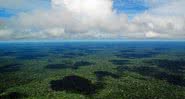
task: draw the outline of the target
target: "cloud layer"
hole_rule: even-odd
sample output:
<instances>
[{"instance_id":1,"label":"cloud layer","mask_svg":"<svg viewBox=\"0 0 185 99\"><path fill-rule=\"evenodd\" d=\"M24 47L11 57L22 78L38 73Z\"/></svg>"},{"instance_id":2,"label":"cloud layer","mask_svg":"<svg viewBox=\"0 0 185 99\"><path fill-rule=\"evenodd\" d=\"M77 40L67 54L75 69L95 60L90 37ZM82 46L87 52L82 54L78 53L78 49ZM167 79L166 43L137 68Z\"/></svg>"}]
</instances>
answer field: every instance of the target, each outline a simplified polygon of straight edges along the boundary
<instances>
[{"instance_id":1,"label":"cloud layer","mask_svg":"<svg viewBox=\"0 0 185 99\"><path fill-rule=\"evenodd\" d=\"M155 38L157 39L161 38L162 39L185 39L185 12L183 11L185 8L183 5L185 5L185 0L174 1L170 0L166 3L156 4L159 0L150 0L152 1L147 3L152 7L143 13L136 15L131 19L129 19L127 13L117 13L117 10L113 8L113 2L115 1L109 0L51 0L51 9L44 10L38 9L33 10L29 12L24 12L20 13L16 16L12 17L7 23L5 28L0 29L0 39L51 39L55 38L60 39L126 39L124 38L141 39Z\"/></svg>"}]
</instances>

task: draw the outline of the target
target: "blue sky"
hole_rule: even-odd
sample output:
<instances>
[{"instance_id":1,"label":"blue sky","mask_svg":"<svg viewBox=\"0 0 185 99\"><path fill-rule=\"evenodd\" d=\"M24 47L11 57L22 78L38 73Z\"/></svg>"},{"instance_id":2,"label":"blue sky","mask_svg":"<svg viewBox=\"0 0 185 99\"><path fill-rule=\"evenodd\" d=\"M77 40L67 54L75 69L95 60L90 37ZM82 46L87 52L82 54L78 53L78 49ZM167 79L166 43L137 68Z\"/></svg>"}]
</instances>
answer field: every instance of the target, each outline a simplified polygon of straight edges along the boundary
<instances>
[{"instance_id":1,"label":"blue sky","mask_svg":"<svg viewBox=\"0 0 185 99\"><path fill-rule=\"evenodd\" d=\"M88 39L99 39L97 40L106 39L156 39L184 39L185 35L184 30L185 32L185 0L121 0L0 0L0 40L29 39L75 39L79 40Z\"/></svg>"},{"instance_id":2,"label":"blue sky","mask_svg":"<svg viewBox=\"0 0 185 99\"><path fill-rule=\"evenodd\" d=\"M42 9L46 9L50 8L50 2L52 1L48 0L18 0L22 2L23 3L21 3L16 6L12 6L13 4L14 3L17 3L15 2L11 2L13 3L12 4L6 3L6 2L5 3L4 7L2 3L0 6L0 17L4 18L6 19L16 15L22 12L26 12L34 10L39 8ZM10 0L7 0L7 1L8 2L10 2ZM0 3L2 2L4 1L0 1ZM6 0L4 0L5 2Z\"/></svg>"},{"instance_id":3,"label":"blue sky","mask_svg":"<svg viewBox=\"0 0 185 99\"><path fill-rule=\"evenodd\" d=\"M126 13L129 15L127 16L133 17L137 14L141 13L149 9L150 5L145 2L143 1L145 0L138 0L140 1L134 0L115 0L114 3L114 9L115 9L120 13Z\"/></svg>"},{"instance_id":4,"label":"blue sky","mask_svg":"<svg viewBox=\"0 0 185 99\"><path fill-rule=\"evenodd\" d=\"M129 17L133 17L135 15L143 12L147 10L148 8L149 10L149 5L145 2L142 0L136 1L138 0L114 0L114 3L113 8L119 13L127 13ZM24 12L33 10L39 8L43 9L50 8L51 4L50 6L51 1L49 0L38 0L34 2L35 1L33 0L33 2L29 2L32 3L33 3L28 6L23 8L24 7L20 8L15 8L15 9L3 7L0 6L0 17L3 18L9 18L16 15L21 12Z\"/></svg>"},{"instance_id":5,"label":"blue sky","mask_svg":"<svg viewBox=\"0 0 185 99\"><path fill-rule=\"evenodd\" d=\"M1 8L0 11L0 17L4 17L7 18L12 16L15 15L16 12L8 9Z\"/></svg>"}]
</instances>

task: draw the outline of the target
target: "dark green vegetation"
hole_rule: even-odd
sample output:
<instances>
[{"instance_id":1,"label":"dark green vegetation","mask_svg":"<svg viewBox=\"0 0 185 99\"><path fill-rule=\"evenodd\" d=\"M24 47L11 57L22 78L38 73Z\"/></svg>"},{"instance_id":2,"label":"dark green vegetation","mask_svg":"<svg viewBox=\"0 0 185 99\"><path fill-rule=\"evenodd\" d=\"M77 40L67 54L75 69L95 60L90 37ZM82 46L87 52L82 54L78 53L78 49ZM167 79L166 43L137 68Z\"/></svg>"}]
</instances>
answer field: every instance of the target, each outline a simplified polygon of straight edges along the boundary
<instances>
[{"instance_id":1,"label":"dark green vegetation","mask_svg":"<svg viewBox=\"0 0 185 99\"><path fill-rule=\"evenodd\" d=\"M73 75L71 76L67 76L65 77L61 80L59 80L51 81L51 88L56 91L65 91L63 90L76 93L84 94L87 95L94 94L97 88L96 89L96 85L92 84L93 83L89 80L78 76Z\"/></svg>"},{"instance_id":2,"label":"dark green vegetation","mask_svg":"<svg viewBox=\"0 0 185 99\"><path fill-rule=\"evenodd\" d=\"M46 67L46 68L53 69L65 69L69 68L73 69L77 69L82 66L89 66L94 64L86 61L79 61L74 63L71 61L63 61L63 63L61 64L50 64L47 66Z\"/></svg>"},{"instance_id":3,"label":"dark green vegetation","mask_svg":"<svg viewBox=\"0 0 185 99\"><path fill-rule=\"evenodd\" d=\"M0 67L0 71L1 73L5 72L9 72L18 71L20 69L21 65L19 64L8 64L10 65L6 65L2 67Z\"/></svg>"},{"instance_id":4,"label":"dark green vegetation","mask_svg":"<svg viewBox=\"0 0 185 99\"><path fill-rule=\"evenodd\" d=\"M157 59L153 60L146 62L153 65L157 65L158 67L163 68L172 72L177 73L182 73L183 74L184 73L185 65L185 60L181 59L177 60L170 60L164 59L166 60L162 59L164 60L160 59Z\"/></svg>"},{"instance_id":5,"label":"dark green vegetation","mask_svg":"<svg viewBox=\"0 0 185 99\"><path fill-rule=\"evenodd\" d=\"M119 78L119 75L117 75L113 73L106 71L98 71L94 72L98 80L102 80L104 77L109 76L113 78Z\"/></svg>"},{"instance_id":6,"label":"dark green vegetation","mask_svg":"<svg viewBox=\"0 0 185 99\"><path fill-rule=\"evenodd\" d=\"M185 42L161 42L156 42L46 42L28 43L30 42L22 43L0 43L0 99L72 99L136 99L185 99Z\"/></svg>"},{"instance_id":7,"label":"dark green vegetation","mask_svg":"<svg viewBox=\"0 0 185 99\"><path fill-rule=\"evenodd\" d=\"M116 55L117 57L124 58L132 59L135 58L145 58L154 56L161 53L158 52L156 50L155 52L153 51L143 51L139 52L136 50L137 51L133 50L123 50L121 51L120 52L120 53Z\"/></svg>"},{"instance_id":8,"label":"dark green vegetation","mask_svg":"<svg viewBox=\"0 0 185 99\"><path fill-rule=\"evenodd\" d=\"M154 67L150 67L143 66L139 67L127 68L122 67L124 68L120 67L119 67L115 69L119 69L119 71L130 71L135 72L144 76L146 76L151 77L156 79L165 80L169 83L176 85L183 86L185 86L185 80L183 76L183 75L176 74L172 74L165 72L163 72L158 69Z\"/></svg>"},{"instance_id":9,"label":"dark green vegetation","mask_svg":"<svg viewBox=\"0 0 185 99\"><path fill-rule=\"evenodd\" d=\"M13 92L3 95L0 96L0 99L20 99L28 97L24 94L15 92Z\"/></svg>"}]
</instances>

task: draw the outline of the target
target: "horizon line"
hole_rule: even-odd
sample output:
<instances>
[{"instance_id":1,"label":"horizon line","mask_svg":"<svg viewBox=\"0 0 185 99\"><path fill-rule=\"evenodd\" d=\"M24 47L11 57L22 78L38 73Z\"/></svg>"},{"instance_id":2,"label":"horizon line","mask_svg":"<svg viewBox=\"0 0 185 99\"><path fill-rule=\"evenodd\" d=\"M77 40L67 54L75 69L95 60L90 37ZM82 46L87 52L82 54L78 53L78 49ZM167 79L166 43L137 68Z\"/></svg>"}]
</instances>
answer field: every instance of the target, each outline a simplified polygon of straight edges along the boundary
<instances>
[{"instance_id":1,"label":"horizon line","mask_svg":"<svg viewBox=\"0 0 185 99\"><path fill-rule=\"evenodd\" d=\"M101 39L87 40L88 39L80 40L59 40L55 39L55 40L50 39L48 40L0 40L0 43L5 42L130 42L139 41L137 42L148 41L148 42L153 41L153 42L157 41L155 42L160 41L166 42L166 41L170 42L171 41L176 42L174 41L180 42L185 41L185 39L144 39L146 40L142 39L143 40L139 39L127 39L123 40L117 39L118 40L114 39L116 40L110 39L105 39L99 40Z\"/></svg>"}]
</instances>

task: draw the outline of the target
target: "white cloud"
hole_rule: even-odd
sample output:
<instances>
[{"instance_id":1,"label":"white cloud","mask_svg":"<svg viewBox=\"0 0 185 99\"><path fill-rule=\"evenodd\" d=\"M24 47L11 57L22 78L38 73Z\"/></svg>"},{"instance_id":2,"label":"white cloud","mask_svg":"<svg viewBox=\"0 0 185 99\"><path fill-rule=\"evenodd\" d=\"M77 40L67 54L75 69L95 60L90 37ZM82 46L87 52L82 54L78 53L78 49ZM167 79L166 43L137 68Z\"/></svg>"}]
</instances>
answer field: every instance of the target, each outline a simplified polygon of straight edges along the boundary
<instances>
[{"instance_id":1,"label":"white cloud","mask_svg":"<svg viewBox=\"0 0 185 99\"><path fill-rule=\"evenodd\" d=\"M185 9L185 7L183 6L185 3L185 1L183 0L177 0L179 1L172 0L168 0L172 2L169 2L153 8L140 15L136 16L133 20L134 23L139 25L142 26L142 25L145 26L145 31L142 32L150 35L148 35L149 37L151 36L154 38L162 38L181 39L185 38L185 11L182 10Z\"/></svg>"},{"instance_id":2,"label":"white cloud","mask_svg":"<svg viewBox=\"0 0 185 99\"><path fill-rule=\"evenodd\" d=\"M122 29L125 28L126 24L124 24L128 22L126 15L122 14L123 15L118 15L113 11L112 6L112 1L110 0L77 0L73 3L69 0L65 0L62 2L55 2L59 0L54 0L53 5L53 9L45 11L42 10L38 11L34 11L30 13L22 13L18 16L12 19L15 23L15 27L18 23L18 27L15 28L26 29L32 28L33 29L45 31L45 29L52 28L64 29L64 32L69 33L85 33L90 31L111 32L121 32ZM79 5L80 7L81 8L76 9ZM94 35L96 34L91 34Z\"/></svg>"},{"instance_id":3,"label":"white cloud","mask_svg":"<svg viewBox=\"0 0 185 99\"><path fill-rule=\"evenodd\" d=\"M185 19L184 6L185 2L184 0L180 0L176 2L170 0L170 2L166 4L160 4L163 6L157 6L156 3L159 0L152 0L151 4L156 5L144 13L136 16L131 20L128 20L127 15L123 13L118 15L113 8L113 0L52 0L51 4L52 8L49 10L35 10L31 12L20 13L19 15L13 18L9 22L9 30L13 31L15 32L8 35L14 35L10 38L21 39L37 39L41 38L42 39L50 38L73 39L103 39L138 38L168 38L172 39L185 38L185 33L184 35L185 27Z\"/></svg>"},{"instance_id":4,"label":"white cloud","mask_svg":"<svg viewBox=\"0 0 185 99\"><path fill-rule=\"evenodd\" d=\"M145 32L145 36L148 38L155 38L160 36L160 34L152 31L150 31L146 33Z\"/></svg>"},{"instance_id":5,"label":"white cloud","mask_svg":"<svg viewBox=\"0 0 185 99\"><path fill-rule=\"evenodd\" d=\"M158 6L153 8L154 9L151 9L149 13L154 14L160 15L160 16L164 15L171 16L185 16L185 10L184 12L185 6L184 7L185 3L185 0L169 0L168 3L166 3L158 4ZM167 0L163 0L165 1Z\"/></svg>"},{"instance_id":6,"label":"white cloud","mask_svg":"<svg viewBox=\"0 0 185 99\"><path fill-rule=\"evenodd\" d=\"M0 39L9 39L13 36L11 36L13 33L13 31L6 29L0 29Z\"/></svg>"}]
</instances>

